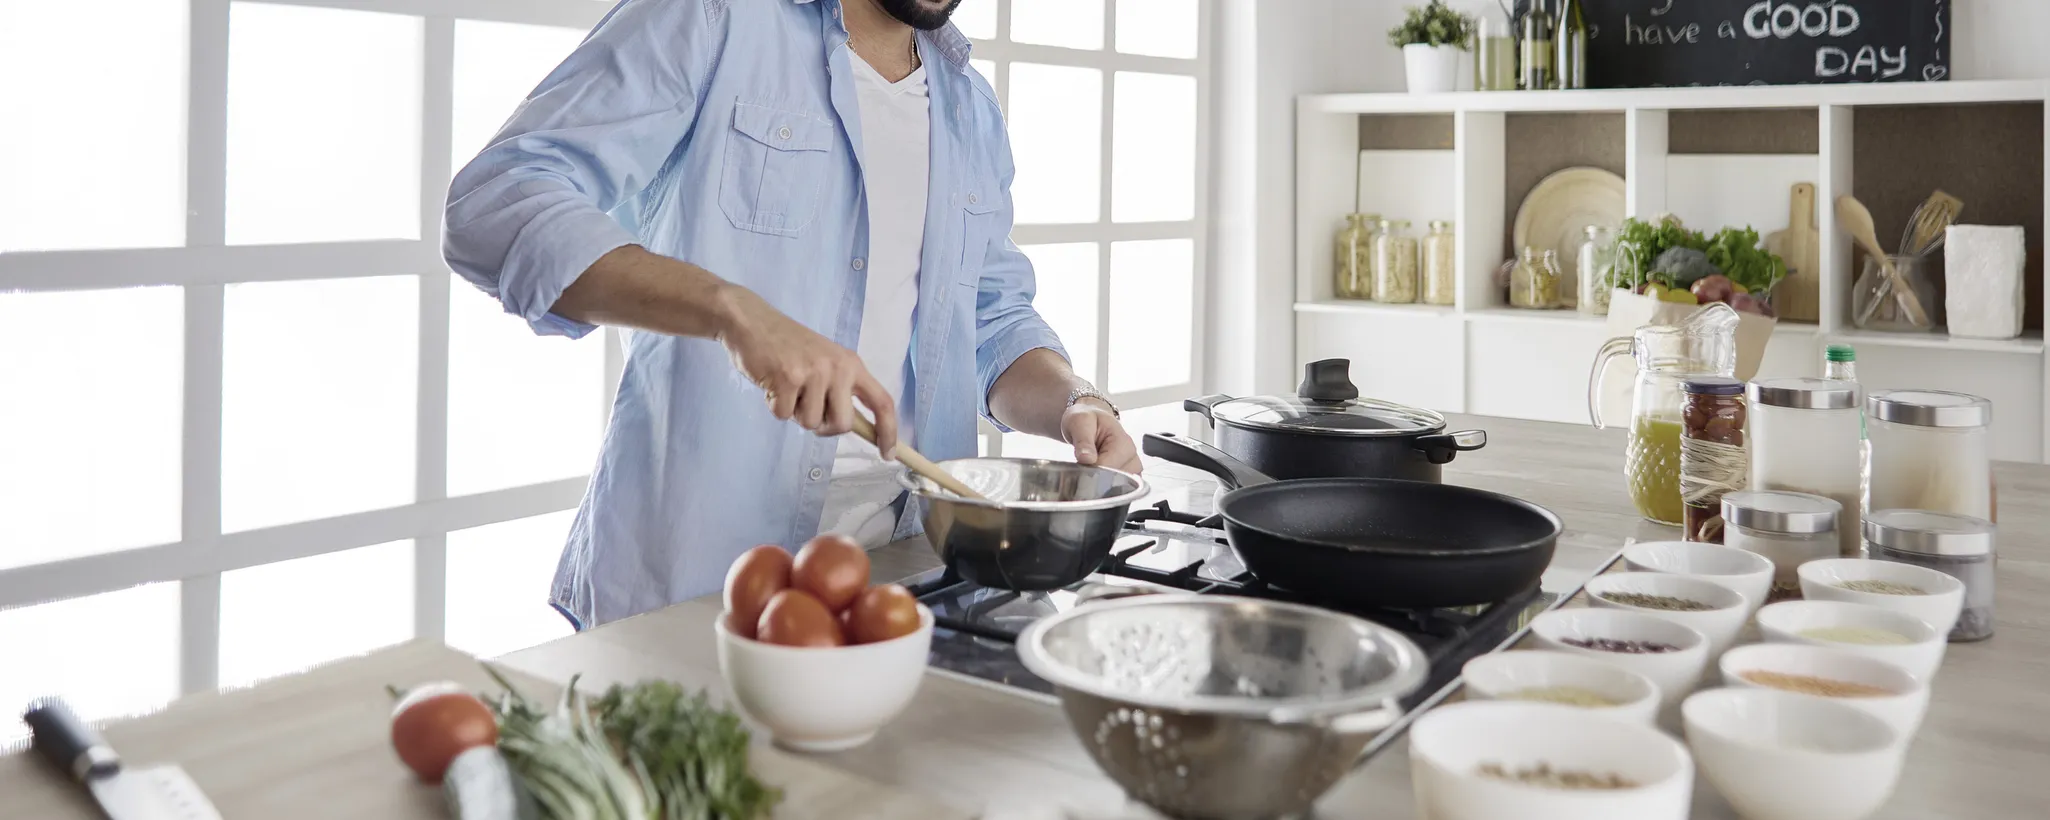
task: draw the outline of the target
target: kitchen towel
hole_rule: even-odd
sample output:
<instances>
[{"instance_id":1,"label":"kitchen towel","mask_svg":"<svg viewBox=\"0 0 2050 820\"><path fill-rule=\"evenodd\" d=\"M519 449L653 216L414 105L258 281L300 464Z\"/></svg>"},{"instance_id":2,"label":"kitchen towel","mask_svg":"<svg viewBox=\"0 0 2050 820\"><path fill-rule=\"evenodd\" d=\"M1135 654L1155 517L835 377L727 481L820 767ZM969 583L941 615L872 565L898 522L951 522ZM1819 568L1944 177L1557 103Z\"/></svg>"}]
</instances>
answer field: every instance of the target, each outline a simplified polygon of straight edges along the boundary
<instances>
[{"instance_id":1,"label":"kitchen towel","mask_svg":"<svg viewBox=\"0 0 2050 820\"><path fill-rule=\"evenodd\" d=\"M2024 294L2023 273L2026 259L2025 228L2018 226L1952 225L1947 230L1945 244L1946 311L1950 336L2011 340L2023 331Z\"/></svg>"}]
</instances>

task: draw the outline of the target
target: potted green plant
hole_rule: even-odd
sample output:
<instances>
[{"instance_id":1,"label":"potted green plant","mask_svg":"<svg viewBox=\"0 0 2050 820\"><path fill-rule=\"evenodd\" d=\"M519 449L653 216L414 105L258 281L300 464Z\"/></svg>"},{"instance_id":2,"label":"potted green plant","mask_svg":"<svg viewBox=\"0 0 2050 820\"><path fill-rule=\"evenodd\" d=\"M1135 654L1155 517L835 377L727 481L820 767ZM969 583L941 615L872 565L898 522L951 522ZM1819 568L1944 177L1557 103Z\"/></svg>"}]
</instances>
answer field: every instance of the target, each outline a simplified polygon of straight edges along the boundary
<instances>
[{"instance_id":1,"label":"potted green plant","mask_svg":"<svg viewBox=\"0 0 2050 820\"><path fill-rule=\"evenodd\" d=\"M1455 91L1461 52L1466 50L1474 25L1472 18L1454 11L1441 0L1432 0L1424 7L1407 7L1404 22L1388 31L1390 44L1403 49L1408 89L1412 93L1437 93Z\"/></svg>"}]
</instances>

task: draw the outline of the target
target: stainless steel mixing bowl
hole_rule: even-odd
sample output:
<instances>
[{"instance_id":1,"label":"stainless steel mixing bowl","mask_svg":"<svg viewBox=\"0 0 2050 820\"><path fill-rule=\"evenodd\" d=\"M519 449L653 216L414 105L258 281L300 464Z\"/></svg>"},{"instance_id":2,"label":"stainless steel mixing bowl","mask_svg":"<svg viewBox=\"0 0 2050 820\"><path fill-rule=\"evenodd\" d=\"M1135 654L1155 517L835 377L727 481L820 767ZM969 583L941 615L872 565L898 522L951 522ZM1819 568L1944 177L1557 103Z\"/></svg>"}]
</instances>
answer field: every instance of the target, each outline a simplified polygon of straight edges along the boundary
<instances>
[{"instance_id":1,"label":"stainless steel mixing bowl","mask_svg":"<svg viewBox=\"0 0 2050 820\"><path fill-rule=\"evenodd\" d=\"M1133 798L1173 817L1206 820L1263 820L1302 814L1349 770L1371 738L1401 715L1399 700L1426 680L1425 655L1409 638L1376 623L1324 609L1238 597L1162 594L1088 603L1032 624L1016 643L1022 660L1031 671L1055 685L1070 723L1093 758Z\"/></svg>"},{"instance_id":2,"label":"stainless steel mixing bowl","mask_svg":"<svg viewBox=\"0 0 2050 820\"><path fill-rule=\"evenodd\" d=\"M1141 477L1108 468L1036 459L976 458L941 461L939 466L990 500L978 501L957 496L920 477L904 472L899 481L924 503L925 534L943 561L964 578L984 586L1026 591L1058 589L1081 579L1101 566L1122 529L1129 506L1149 491Z\"/></svg>"}]
</instances>

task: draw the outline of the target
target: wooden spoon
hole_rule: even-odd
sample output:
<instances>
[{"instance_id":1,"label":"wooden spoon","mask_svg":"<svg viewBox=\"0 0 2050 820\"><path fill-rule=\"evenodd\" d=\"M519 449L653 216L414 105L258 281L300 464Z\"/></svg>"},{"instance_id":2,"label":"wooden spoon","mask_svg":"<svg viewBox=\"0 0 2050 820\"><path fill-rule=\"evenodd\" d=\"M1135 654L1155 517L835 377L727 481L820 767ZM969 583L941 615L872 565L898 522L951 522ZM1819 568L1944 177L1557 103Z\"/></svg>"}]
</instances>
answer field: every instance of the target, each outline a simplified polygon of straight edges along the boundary
<instances>
[{"instance_id":1,"label":"wooden spoon","mask_svg":"<svg viewBox=\"0 0 2050 820\"><path fill-rule=\"evenodd\" d=\"M915 473L934 482L946 490L964 498L981 501L990 500L949 473L905 443L900 442L895 445L891 456ZM855 416L854 432L865 441L876 445L875 431L869 419L857 412Z\"/></svg>"},{"instance_id":2,"label":"wooden spoon","mask_svg":"<svg viewBox=\"0 0 2050 820\"><path fill-rule=\"evenodd\" d=\"M1875 224L1868 208L1850 195L1840 195L1835 203L1839 223L1864 250L1877 261L1912 324L1926 329L1932 324L1919 299L1894 265L1890 257L1877 241ZM1884 300L1875 298L1856 324L1865 324Z\"/></svg>"}]
</instances>

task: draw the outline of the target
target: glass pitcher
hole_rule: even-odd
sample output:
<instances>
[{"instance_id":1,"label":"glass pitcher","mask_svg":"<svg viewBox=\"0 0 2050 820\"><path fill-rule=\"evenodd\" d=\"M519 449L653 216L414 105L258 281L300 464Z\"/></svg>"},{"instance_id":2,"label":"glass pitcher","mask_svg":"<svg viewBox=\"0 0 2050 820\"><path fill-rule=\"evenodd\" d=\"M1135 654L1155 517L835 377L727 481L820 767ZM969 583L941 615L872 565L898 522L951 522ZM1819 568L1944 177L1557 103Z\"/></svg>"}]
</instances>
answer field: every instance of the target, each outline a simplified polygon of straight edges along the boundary
<instances>
[{"instance_id":1,"label":"glass pitcher","mask_svg":"<svg viewBox=\"0 0 2050 820\"><path fill-rule=\"evenodd\" d=\"M1680 490L1680 442L1683 433L1681 384L1686 378L1710 375L1733 377L1736 359L1735 331L1740 316L1725 303L1705 306L1677 325L1648 325L1637 329L1633 336L1609 339L1598 352L1590 376L1589 405L1591 420L1598 429L1606 426L1602 414L1604 373L1610 359L1627 353L1633 357L1637 368L1625 465L1625 477L1630 496L1640 514L1657 523L1680 526L1685 513Z\"/></svg>"}]
</instances>

